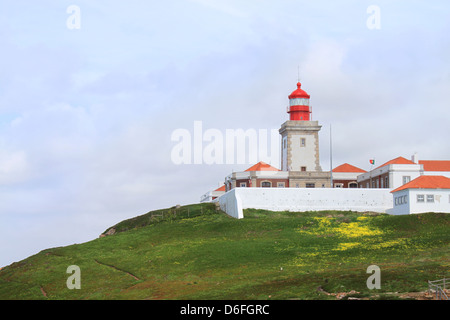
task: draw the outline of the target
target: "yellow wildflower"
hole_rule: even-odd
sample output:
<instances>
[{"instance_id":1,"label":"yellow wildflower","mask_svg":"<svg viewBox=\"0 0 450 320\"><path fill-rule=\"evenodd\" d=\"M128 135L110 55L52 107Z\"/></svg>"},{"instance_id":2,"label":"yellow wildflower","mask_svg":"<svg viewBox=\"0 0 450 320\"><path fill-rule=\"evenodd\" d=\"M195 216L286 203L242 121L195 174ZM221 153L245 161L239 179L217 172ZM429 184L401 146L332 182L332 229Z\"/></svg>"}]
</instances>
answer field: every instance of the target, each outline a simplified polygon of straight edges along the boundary
<instances>
[{"instance_id":1,"label":"yellow wildflower","mask_svg":"<svg viewBox=\"0 0 450 320\"><path fill-rule=\"evenodd\" d=\"M339 246L335 249L333 250L343 251L360 246L361 244L362 243L355 242L352 242L348 243L339 243Z\"/></svg>"}]
</instances>

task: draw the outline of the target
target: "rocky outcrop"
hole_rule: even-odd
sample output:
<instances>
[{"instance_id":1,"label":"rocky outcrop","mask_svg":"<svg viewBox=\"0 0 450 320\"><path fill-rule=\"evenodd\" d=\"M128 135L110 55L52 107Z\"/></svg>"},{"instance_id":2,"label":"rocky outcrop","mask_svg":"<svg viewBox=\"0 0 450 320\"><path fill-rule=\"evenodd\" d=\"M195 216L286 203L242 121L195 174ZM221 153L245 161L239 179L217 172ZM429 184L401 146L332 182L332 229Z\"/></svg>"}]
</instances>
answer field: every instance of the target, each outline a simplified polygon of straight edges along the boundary
<instances>
[{"instance_id":1,"label":"rocky outcrop","mask_svg":"<svg viewBox=\"0 0 450 320\"><path fill-rule=\"evenodd\" d=\"M101 238L107 236L112 235L116 233L116 229L114 227L109 229L104 233L103 233L98 237Z\"/></svg>"}]
</instances>

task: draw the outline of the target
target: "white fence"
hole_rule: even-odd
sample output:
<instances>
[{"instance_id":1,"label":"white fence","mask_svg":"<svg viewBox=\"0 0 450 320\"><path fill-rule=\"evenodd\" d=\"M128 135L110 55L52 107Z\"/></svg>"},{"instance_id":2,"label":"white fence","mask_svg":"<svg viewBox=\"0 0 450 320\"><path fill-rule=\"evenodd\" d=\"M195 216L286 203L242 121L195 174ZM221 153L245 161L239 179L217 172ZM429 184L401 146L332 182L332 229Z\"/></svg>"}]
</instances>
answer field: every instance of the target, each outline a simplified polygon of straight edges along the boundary
<instances>
[{"instance_id":1,"label":"white fence","mask_svg":"<svg viewBox=\"0 0 450 320\"><path fill-rule=\"evenodd\" d=\"M435 294L435 299L438 300L449 300L449 298L446 293L447 287L449 283L450 279L443 278L443 279L432 281L428 281L428 293L431 294L434 290Z\"/></svg>"},{"instance_id":2,"label":"white fence","mask_svg":"<svg viewBox=\"0 0 450 320\"><path fill-rule=\"evenodd\" d=\"M263 209L274 211L290 211L294 212L331 210L352 211L363 212L367 211L384 213L393 207L393 199L390 189L366 189L312 188L235 188L218 198L221 209L231 216L240 219L244 217L243 210L248 208Z\"/></svg>"}]
</instances>

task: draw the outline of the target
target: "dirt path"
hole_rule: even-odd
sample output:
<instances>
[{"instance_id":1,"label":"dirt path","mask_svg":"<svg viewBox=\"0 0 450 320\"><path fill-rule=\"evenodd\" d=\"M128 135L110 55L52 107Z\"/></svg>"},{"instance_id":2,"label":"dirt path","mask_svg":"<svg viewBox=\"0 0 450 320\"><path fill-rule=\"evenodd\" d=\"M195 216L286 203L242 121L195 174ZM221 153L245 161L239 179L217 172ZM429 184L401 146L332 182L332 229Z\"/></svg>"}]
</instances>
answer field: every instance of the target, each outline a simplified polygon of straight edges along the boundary
<instances>
[{"instance_id":1,"label":"dirt path","mask_svg":"<svg viewBox=\"0 0 450 320\"><path fill-rule=\"evenodd\" d=\"M44 296L45 297L47 298L47 294L42 286L40 286L40 290L41 292Z\"/></svg>"},{"instance_id":2,"label":"dirt path","mask_svg":"<svg viewBox=\"0 0 450 320\"><path fill-rule=\"evenodd\" d=\"M116 270L127 274L134 278L134 279L139 281L140 279L136 276L131 273L124 270L122 270L116 267L115 266L100 262L98 260L94 259L94 261L98 264L112 268Z\"/></svg>"}]
</instances>

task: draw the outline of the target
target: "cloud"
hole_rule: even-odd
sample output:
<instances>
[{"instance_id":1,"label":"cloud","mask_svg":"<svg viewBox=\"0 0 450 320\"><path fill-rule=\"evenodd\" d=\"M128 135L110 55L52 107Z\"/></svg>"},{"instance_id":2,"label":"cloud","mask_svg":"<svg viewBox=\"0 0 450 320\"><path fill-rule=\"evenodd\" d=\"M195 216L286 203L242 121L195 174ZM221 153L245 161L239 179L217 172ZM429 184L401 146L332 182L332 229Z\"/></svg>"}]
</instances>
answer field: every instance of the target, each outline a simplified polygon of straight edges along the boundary
<instances>
[{"instance_id":1,"label":"cloud","mask_svg":"<svg viewBox=\"0 0 450 320\"><path fill-rule=\"evenodd\" d=\"M29 167L25 151L7 152L0 149L0 185L11 185L16 184L25 180L29 173Z\"/></svg>"},{"instance_id":2,"label":"cloud","mask_svg":"<svg viewBox=\"0 0 450 320\"><path fill-rule=\"evenodd\" d=\"M226 2L211 1L205 0L190 0L190 1L212 9L232 16L242 18L246 18L247 14L242 11L244 10L240 10L236 8L237 7L232 5L231 6L230 1Z\"/></svg>"}]
</instances>

